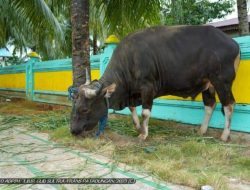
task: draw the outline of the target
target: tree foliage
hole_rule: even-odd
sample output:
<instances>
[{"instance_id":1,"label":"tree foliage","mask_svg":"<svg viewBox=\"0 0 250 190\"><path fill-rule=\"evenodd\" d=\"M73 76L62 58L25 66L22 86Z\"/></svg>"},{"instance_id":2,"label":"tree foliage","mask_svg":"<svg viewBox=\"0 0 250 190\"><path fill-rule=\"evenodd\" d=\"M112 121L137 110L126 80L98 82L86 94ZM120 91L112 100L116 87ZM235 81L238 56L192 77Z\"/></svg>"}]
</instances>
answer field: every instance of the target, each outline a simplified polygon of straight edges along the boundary
<instances>
[{"instance_id":1,"label":"tree foliage","mask_svg":"<svg viewBox=\"0 0 250 190\"><path fill-rule=\"evenodd\" d=\"M60 23L58 19L52 11L51 6L55 7L57 6L48 3L51 1L39 0L0 0L0 47L6 46L6 42L10 42L20 49L27 47L31 47L36 46L37 51L43 56L52 57L59 57L63 55L62 51L66 44L65 37L65 29L64 24Z\"/></svg>"},{"instance_id":2,"label":"tree foliage","mask_svg":"<svg viewBox=\"0 0 250 190\"><path fill-rule=\"evenodd\" d=\"M103 10L105 14L104 21L108 32L116 34L117 36L121 38L125 36L129 33L136 30L150 26L160 24L161 19L160 18L161 4L160 0L141 1L135 0L96 0L95 4L99 10Z\"/></svg>"},{"instance_id":3,"label":"tree foliage","mask_svg":"<svg viewBox=\"0 0 250 190\"><path fill-rule=\"evenodd\" d=\"M234 0L219 0L215 2L214 2L207 0L163 0L162 3L162 11L164 19L164 23L168 25L180 25L184 24L191 25L195 25L204 24L211 21L216 18L222 18L233 11L233 8Z\"/></svg>"},{"instance_id":4,"label":"tree foliage","mask_svg":"<svg viewBox=\"0 0 250 190\"><path fill-rule=\"evenodd\" d=\"M221 18L232 11L232 0L219 0L216 2L211 2L208 0L150 0L146 1L136 0L89 0L90 8L89 32L94 46L97 40L102 41L110 34L115 34L121 39L128 34L137 30L154 25L165 24L169 25L180 24L203 24L215 18ZM70 18L71 13L70 4L71 0L0 0L0 47L6 46L7 42L13 44L17 50L25 51L25 47L36 47L36 51L41 55L43 59L50 59L61 58L71 56L71 38L72 26Z\"/></svg>"}]
</instances>

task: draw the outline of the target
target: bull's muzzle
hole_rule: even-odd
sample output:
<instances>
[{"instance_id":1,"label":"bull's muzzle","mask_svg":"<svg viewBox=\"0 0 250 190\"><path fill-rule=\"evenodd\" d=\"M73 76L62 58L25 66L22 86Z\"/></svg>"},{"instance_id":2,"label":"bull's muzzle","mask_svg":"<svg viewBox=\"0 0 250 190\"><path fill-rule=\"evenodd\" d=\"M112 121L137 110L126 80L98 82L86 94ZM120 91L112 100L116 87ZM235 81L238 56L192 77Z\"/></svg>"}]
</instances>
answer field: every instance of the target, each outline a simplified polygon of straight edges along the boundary
<instances>
[{"instance_id":1,"label":"bull's muzzle","mask_svg":"<svg viewBox=\"0 0 250 190\"><path fill-rule=\"evenodd\" d=\"M82 130L81 129L73 128L75 129L71 128L70 130L71 134L77 136L81 134L82 132Z\"/></svg>"}]
</instances>

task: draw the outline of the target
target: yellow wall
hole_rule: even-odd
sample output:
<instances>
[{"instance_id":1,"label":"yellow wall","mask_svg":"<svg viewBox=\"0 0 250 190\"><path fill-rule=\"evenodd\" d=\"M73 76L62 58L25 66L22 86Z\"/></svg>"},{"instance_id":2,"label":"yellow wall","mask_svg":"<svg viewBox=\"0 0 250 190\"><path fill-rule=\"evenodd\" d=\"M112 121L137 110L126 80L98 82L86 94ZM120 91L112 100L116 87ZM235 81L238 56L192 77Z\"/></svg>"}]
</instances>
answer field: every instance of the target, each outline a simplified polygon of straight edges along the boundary
<instances>
[{"instance_id":1,"label":"yellow wall","mask_svg":"<svg viewBox=\"0 0 250 190\"><path fill-rule=\"evenodd\" d=\"M240 63L239 68L237 72L236 78L233 85L233 92L235 99L237 103L250 103L250 60L242 60Z\"/></svg>"},{"instance_id":2,"label":"yellow wall","mask_svg":"<svg viewBox=\"0 0 250 190\"><path fill-rule=\"evenodd\" d=\"M34 75L35 83L34 90L59 91L67 91L68 87L72 84L72 71L54 71L52 72L35 72ZM233 93L237 103L246 103L250 104L250 60L242 60L239 67L235 81L233 85ZM15 74L0 74L0 88L8 88L25 89L25 73L19 73ZM99 70L92 70L91 73L92 80L99 78L100 74ZM162 99L168 99L183 100L182 98L173 96L163 96ZM195 100L202 101L201 94ZM189 98L184 100L191 100Z\"/></svg>"},{"instance_id":3,"label":"yellow wall","mask_svg":"<svg viewBox=\"0 0 250 190\"><path fill-rule=\"evenodd\" d=\"M0 74L0 88L10 88L21 89L25 89L26 82L24 81L26 81L25 77L25 73L17 73L15 74Z\"/></svg>"},{"instance_id":4,"label":"yellow wall","mask_svg":"<svg viewBox=\"0 0 250 190\"><path fill-rule=\"evenodd\" d=\"M55 91L67 91L68 87L72 85L72 71L55 71L51 72L35 72L34 75L34 79L35 83L34 90L38 90ZM92 70L91 72L91 76L92 80L100 78L99 77L99 70Z\"/></svg>"},{"instance_id":5,"label":"yellow wall","mask_svg":"<svg viewBox=\"0 0 250 190\"><path fill-rule=\"evenodd\" d=\"M250 104L250 60L241 60L239 68L237 72L235 81L234 81L232 89L236 102L237 103L246 103ZM183 100L191 100L191 98L184 99L179 97L173 96L164 96L160 98L162 99L166 99ZM202 97L200 93L196 98L195 100L200 101L202 101ZM216 99L217 99L218 102L218 96Z\"/></svg>"}]
</instances>

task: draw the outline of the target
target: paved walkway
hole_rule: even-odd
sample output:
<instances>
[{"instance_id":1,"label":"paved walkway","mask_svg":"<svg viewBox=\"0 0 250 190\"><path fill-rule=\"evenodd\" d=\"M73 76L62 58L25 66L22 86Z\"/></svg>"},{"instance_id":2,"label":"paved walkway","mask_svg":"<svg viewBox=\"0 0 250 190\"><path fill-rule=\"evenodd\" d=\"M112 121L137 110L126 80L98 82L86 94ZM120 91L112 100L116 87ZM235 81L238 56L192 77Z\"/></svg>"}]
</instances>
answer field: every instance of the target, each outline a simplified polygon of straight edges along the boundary
<instances>
[{"instance_id":1,"label":"paved walkway","mask_svg":"<svg viewBox=\"0 0 250 190\"><path fill-rule=\"evenodd\" d=\"M18 125L14 126L7 126L0 122L0 178L16 178L53 177L58 178L62 177L69 178L132 178L136 179L136 183L123 185L118 184L108 185L72 185L66 184L56 185L52 184L48 185L0 185L0 189L21 189L25 190L30 189L42 190L61 189L108 189L110 190L127 189L131 190L136 189L143 189L147 190L152 189L159 189L188 190L192 188L163 183L156 179L144 173L139 172L125 165L116 163L103 156L90 153L86 150L78 150L66 147L62 145L49 141L47 133L30 132L24 127Z\"/></svg>"}]
</instances>

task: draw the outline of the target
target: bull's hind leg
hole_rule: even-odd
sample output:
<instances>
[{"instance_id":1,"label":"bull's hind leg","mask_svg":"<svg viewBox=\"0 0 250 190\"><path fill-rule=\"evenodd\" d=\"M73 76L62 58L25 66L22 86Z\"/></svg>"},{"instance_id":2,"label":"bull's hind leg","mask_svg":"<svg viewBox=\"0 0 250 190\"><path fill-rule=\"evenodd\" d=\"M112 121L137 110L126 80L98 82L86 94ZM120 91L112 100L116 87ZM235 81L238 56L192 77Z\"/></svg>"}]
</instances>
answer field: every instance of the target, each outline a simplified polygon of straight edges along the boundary
<instances>
[{"instance_id":1,"label":"bull's hind leg","mask_svg":"<svg viewBox=\"0 0 250 190\"><path fill-rule=\"evenodd\" d=\"M227 141L229 136L230 136L230 131L231 119L233 111L234 105L234 103L230 103L232 104L228 104L228 105L223 107L225 115L225 126L222 134L221 139L222 140L226 142Z\"/></svg>"},{"instance_id":2,"label":"bull's hind leg","mask_svg":"<svg viewBox=\"0 0 250 190\"><path fill-rule=\"evenodd\" d=\"M135 127L135 128L139 133L140 131L140 122L136 111L136 107L129 107L130 111L131 111L133 123Z\"/></svg>"},{"instance_id":3,"label":"bull's hind leg","mask_svg":"<svg viewBox=\"0 0 250 190\"><path fill-rule=\"evenodd\" d=\"M225 116L225 124L223 132L221 136L221 140L223 141L227 141L230 135L230 131L231 119L233 111L235 100L231 89L232 83L224 83L216 81L214 85L215 85L216 92L218 93L219 98L224 110Z\"/></svg>"},{"instance_id":4,"label":"bull's hind leg","mask_svg":"<svg viewBox=\"0 0 250 190\"><path fill-rule=\"evenodd\" d=\"M200 134L202 135L206 133L208 128L209 122L210 120L215 107L216 106L215 93L214 87L211 86L210 88L205 91L202 92L202 96L205 107L205 110L204 119L199 131Z\"/></svg>"}]
</instances>

